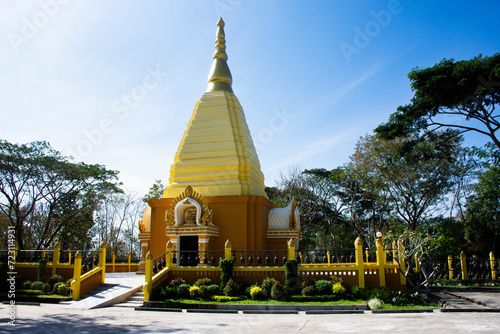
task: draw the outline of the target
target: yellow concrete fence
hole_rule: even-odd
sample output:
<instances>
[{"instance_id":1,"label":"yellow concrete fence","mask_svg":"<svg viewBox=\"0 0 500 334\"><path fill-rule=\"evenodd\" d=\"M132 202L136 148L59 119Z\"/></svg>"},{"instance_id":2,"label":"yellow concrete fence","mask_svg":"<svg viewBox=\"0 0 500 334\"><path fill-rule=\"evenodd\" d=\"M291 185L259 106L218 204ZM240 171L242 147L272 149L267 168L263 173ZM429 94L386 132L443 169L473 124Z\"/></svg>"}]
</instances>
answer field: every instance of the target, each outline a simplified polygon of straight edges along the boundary
<instances>
[{"instance_id":1,"label":"yellow concrete fence","mask_svg":"<svg viewBox=\"0 0 500 334\"><path fill-rule=\"evenodd\" d=\"M406 289L406 280L399 270L399 266L405 268L404 260L399 264L395 260L387 261L387 252L392 252L394 260L398 252L402 252L402 245L397 249L385 250L380 239L377 239L376 262L364 261L363 240L359 237L354 244L354 263L332 263L328 254L328 263L303 263L301 253L298 254L299 266L299 276L303 278L312 277L319 279L328 279L332 276L342 277L345 286L374 287L387 287L393 289ZM221 270L216 266L208 264L199 264L195 266L177 266L173 260L176 253L172 251L172 245L168 241L165 254L154 260L150 251L146 257L145 282L143 289L145 296L144 300L149 301L153 290L167 280L181 277L189 283L194 283L198 278L209 277L215 283L219 282ZM233 277L252 283L261 281L268 276L284 282L285 266L284 265L266 265L258 266L236 265L233 271ZM291 239L288 243L288 248L284 253L287 259L297 259L294 243ZM220 252L226 259L234 255L230 242L226 242L225 250ZM200 258L206 255L202 254Z\"/></svg>"}]
</instances>

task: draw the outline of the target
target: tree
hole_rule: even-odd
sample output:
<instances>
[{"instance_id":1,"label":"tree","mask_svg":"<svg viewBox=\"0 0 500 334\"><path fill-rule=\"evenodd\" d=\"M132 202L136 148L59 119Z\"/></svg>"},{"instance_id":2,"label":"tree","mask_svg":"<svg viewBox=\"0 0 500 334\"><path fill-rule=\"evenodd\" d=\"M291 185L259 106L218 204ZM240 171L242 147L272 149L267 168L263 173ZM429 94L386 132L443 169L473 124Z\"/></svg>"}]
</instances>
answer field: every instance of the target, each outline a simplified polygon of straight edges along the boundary
<instances>
[{"instance_id":1,"label":"tree","mask_svg":"<svg viewBox=\"0 0 500 334\"><path fill-rule=\"evenodd\" d=\"M489 170L485 171L479 178L479 182L474 186L475 194L468 201L466 208L465 221L466 237L469 242L471 250L481 255L485 256L492 251L496 254L500 254L500 166L492 166Z\"/></svg>"},{"instance_id":2,"label":"tree","mask_svg":"<svg viewBox=\"0 0 500 334\"><path fill-rule=\"evenodd\" d=\"M137 235L138 231L137 222L143 213L145 204L136 193L129 192L123 193L112 194L103 201L100 204L94 215L95 225L95 232L99 244L105 242L108 247L110 254L114 251L116 255L128 253L134 254L138 247L137 242Z\"/></svg>"},{"instance_id":3,"label":"tree","mask_svg":"<svg viewBox=\"0 0 500 334\"><path fill-rule=\"evenodd\" d=\"M396 244L399 249L396 257L399 269L406 278L409 286L418 292L423 286L428 296L430 292L430 286L431 280L436 272L433 259L434 261L439 245L437 241L437 235L424 230L406 230L402 234L390 232L385 235L383 240L390 245ZM404 268L401 260L404 260Z\"/></svg>"},{"instance_id":4,"label":"tree","mask_svg":"<svg viewBox=\"0 0 500 334\"><path fill-rule=\"evenodd\" d=\"M143 201L147 203L150 199L158 198L162 198L165 187L160 179L156 180L155 180L154 184L150 187L149 192L143 197Z\"/></svg>"},{"instance_id":5,"label":"tree","mask_svg":"<svg viewBox=\"0 0 500 334\"><path fill-rule=\"evenodd\" d=\"M317 248L344 247L351 247L354 241L353 234L348 227L347 221L343 215L345 208L336 195L337 186L329 177L329 172L323 169L319 169L303 172L297 168L290 171L288 175L281 175L276 188L265 188L270 199L279 206L286 206L294 197L300 210L301 218L301 229L303 234L303 238L299 245L301 249Z\"/></svg>"},{"instance_id":6,"label":"tree","mask_svg":"<svg viewBox=\"0 0 500 334\"><path fill-rule=\"evenodd\" d=\"M85 216L89 219L89 214L106 194L120 191L117 182L117 171L111 171L100 165L90 165L83 163L74 163L53 148L46 142L33 142L26 144L13 144L0 139L0 212L7 217L11 226L15 226L16 240L20 248L24 250L27 239L26 235L29 231L36 232L36 240L29 246L38 249L46 248L64 234L64 228L69 222L73 223L71 230L75 234L77 229L81 227L87 229L87 225L82 226L77 223Z\"/></svg>"},{"instance_id":7,"label":"tree","mask_svg":"<svg viewBox=\"0 0 500 334\"><path fill-rule=\"evenodd\" d=\"M381 230L387 224L388 208L388 203L383 197L379 196L379 189L376 188L368 177L346 166L327 171L323 169L317 169L307 170L303 173L326 179L324 182L329 184L334 191L334 196L335 200L333 202L341 213L353 238L360 236L366 241L369 247L371 247L371 241L375 239L376 232Z\"/></svg>"},{"instance_id":8,"label":"tree","mask_svg":"<svg viewBox=\"0 0 500 334\"><path fill-rule=\"evenodd\" d=\"M410 230L415 230L433 210L453 186L453 176L459 173L461 167L458 163L457 158L462 150L460 145L462 138L448 131L429 134L428 138L424 139L414 136L410 138L397 138L393 140L388 140L368 135L360 140L356 145L355 152L350 159L349 167L360 175L365 175L377 190L380 197L385 198L391 203L394 211Z\"/></svg>"},{"instance_id":9,"label":"tree","mask_svg":"<svg viewBox=\"0 0 500 334\"><path fill-rule=\"evenodd\" d=\"M398 107L396 112L391 115L388 122L381 125L374 130L380 136L387 139L392 139L424 130L437 130L443 128L452 128L457 130L461 133L473 131L489 137L496 147L497 151L500 151L500 140L496 134L500 126L500 116L496 108L500 101L500 52L490 57L484 57L480 55L470 60L456 61L452 59L445 59L429 68L415 68L407 75L411 81L411 88L415 93L409 104Z\"/></svg>"}]
</instances>

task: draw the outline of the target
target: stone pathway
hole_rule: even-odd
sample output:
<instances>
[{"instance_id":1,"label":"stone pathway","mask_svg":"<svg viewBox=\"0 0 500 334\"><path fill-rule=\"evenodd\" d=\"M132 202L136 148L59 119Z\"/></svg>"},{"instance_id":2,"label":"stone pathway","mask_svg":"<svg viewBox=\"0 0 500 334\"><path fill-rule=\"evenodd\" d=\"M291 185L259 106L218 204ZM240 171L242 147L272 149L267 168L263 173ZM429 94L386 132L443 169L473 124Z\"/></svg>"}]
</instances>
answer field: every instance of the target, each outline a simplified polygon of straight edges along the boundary
<instances>
[{"instance_id":1,"label":"stone pathway","mask_svg":"<svg viewBox=\"0 0 500 334\"><path fill-rule=\"evenodd\" d=\"M500 289L490 288L492 289L486 289L444 289L438 292L433 292L434 297L440 301L441 305L446 309L455 309L476 311L495 310L500 310Z\"/></svg>"}]
</instances>

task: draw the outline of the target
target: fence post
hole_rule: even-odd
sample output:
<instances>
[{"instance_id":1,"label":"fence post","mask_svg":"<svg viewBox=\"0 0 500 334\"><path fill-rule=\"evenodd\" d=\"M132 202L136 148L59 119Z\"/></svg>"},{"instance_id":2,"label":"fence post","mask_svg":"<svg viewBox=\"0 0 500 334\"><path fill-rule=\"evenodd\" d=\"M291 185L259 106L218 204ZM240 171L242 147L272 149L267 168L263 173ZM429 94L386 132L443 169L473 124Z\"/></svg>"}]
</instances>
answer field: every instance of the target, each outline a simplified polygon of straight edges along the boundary
<instances>
[{"instance_id":1,"label":"fence post","mask_svg":"<svg viewBox=\"0 0 500 334\"><path fill-rule=\"evenodd\" d=\"M288 241L287 245L288 247L288 260L295 260L295 244L293 238L290 238Z\"/></svg>"},{"instance_id":2,"label":"fence post","mask_svg":"<svg viewBox=\"0 0 500 334\"><path fill-rule=\"evenodd\" d=\"M365 276L364 272L363 251L363 239L359 236L355 241L355 257L356 265L358 273L358 279L359 287L363 289L365 288Z\"/></svg>"},{"instance_id":3,"label":"fence post","mask_svg":"<svg viewBox=\"0 0 500 334\"><path fill-rule=\"evenodd\" d=\"M377 264L379 272L379 283L380 287L386 287L385 274L386 255L385 253L381 238L377 238L376 241L376 248L377 246L376 256Z\"/></svg>"},{"instance_id":4,"label":"fence post","mask_svg":"<svg viewBox=\"0 0 500 334\"><path fill-rule=\"evenodd\" d=\"M67 264L69 264L70 266L71 262L72 254L69 250L68 255L68 260Z\"/></svg>"},{"instance_id":5,"label":"fence post","mask_svg":"<svg viewBox=\"0 0 500 334\"><path fill-rule=\"evenodd\" d=\"M166 243L166 253L165 257L166 263L166 267L169 267L169 269L172 265L172 244L170 240Z\"/></svg>"},{"instance_id":6,"label":"fence post","mask_svg":"<svg viewBox=\"0 0 500 334\"><path fill-rule=\"evenodd\" d=\"M452 280L453 278L453 259L452 255L449 255L448 258L448 263L449 279Z\"/></svg>"},{"instance_id":7,"label":"fence post","mask_svg":"<svg viewBox=\"0 0 500 334\"><path fill-rule=\"evenodd\" d=\"M106 261L106 244L103 242L101 245L100 249L100 253L99 266L101 266L102 274L102 284L106 283L105 282Z\"/></svg>"},{"instance_id":8,"label":"fence post","mask_svg":"<svg viewBox=\"0 0 500 334\"><path fill-rule=\"evenodd\" d=\"M489 255L490 261L491 275L491 279L494 280L496 279L496 275L495 260L494 253L492 252L491 251Z\"/></svg>"},{"instance_id":9,"label":"fence post","mask_svg":"<svg viewBox=\"0 0 500 334\"><path fill-rule=\"evenodd\" d=\"M131 272L131 254L132 253L128 252L128 272Z\"/></svg>"},{"instance_id":10,"label":"fence post","mask_svg":"<svg viewBox=\"0 0 500 334\"><path fill-rule=\"evenodd\" d=\"M228 259L232 257L231 252L231 247L232 247L231 243L228 238L228 240L225 243L225 259Z\"/></svg>"},{"instance_id":11,"label":"fence post","mask_svg":"<svg viewBox=\"0 0 500 334\"><path fill-rule=\"evenodd\" d=\"M113 250L112 255L112 272L115 272L115 253Z\"/></svg>"},{"instance_id":12,"label":"fence post","mask_svg":"<svg viewBox=\"0 0 500 334\"><path fill-rule=\"evenodd\" d=\"M80 299L80 293L82 262L82 257L80 252L78 251L76 254L74 264L73 276L73 280L71 281L72 299L76 300Z\"/></svg>"},{"instance_id":13,"label":"fence post","mask_svg":"<svg viewBox=\"0 0 500 334\"><path fill-rule=\"evenodd\" d=\"M461 250L460 257L461 266L462 278L464 280L468 280L467 265L466 260L466 256L464 252L462 251Z\"/></svg>"},{"instance_id":14,"label":"fence post","mask_svg":"<svg viewBox=\"0 0 500 334\"><path fill-rule=\"evenodd\" d=\"M57 271L57 266L59 265L60 253L60 249L61 247L59 242L55 245L53 253L52 266L52 276L56 275Z\"/></svg>"},{"instance_id":15,"label":"fence post","mask_svg":"<svg viewBox=\"0 0 500 334\"><path fill-rule=\"evenodd\" d=\"M406 271L406 265L404 257L404 248L403 243L401 239L399 239L398 242L398 256L400 267L400 281L401 285L406 285L406 278L404 275Z\"/></svg>"},{"instance_id":16,"label":"fence post","mask_svg":"<svg viewBox=\"0 0 500 334\"><path fill-rule=\"evenodd\" d=\"M392 246L393 260L393 264L397 264L397 251L398 247L395 240L394 239Z\"/></svg>"},{"instance_id":17,"label":"fence post","mask_svg":"<svg viewBox=\"0 0 500 334\"><path fill-rule=\"evenodd\" d=\"M146 256L145 275L145 283L143 286L144 297L144 301L149 301L152 288L152 283L153 263L152 255L151 251L149 251Z\"/></svg>"},{"instance_id":18,"label":"fence post","mask_svg":"<svg viewBox=\"0 0 500 334\"><path fill-rule=\"evenodd\" d=\"M418 257L419 253L417 252L416 251L414 259L415 261L415 271L416 273L420 272L420 264L418 260Z\"/></svg>"}]
</instances>

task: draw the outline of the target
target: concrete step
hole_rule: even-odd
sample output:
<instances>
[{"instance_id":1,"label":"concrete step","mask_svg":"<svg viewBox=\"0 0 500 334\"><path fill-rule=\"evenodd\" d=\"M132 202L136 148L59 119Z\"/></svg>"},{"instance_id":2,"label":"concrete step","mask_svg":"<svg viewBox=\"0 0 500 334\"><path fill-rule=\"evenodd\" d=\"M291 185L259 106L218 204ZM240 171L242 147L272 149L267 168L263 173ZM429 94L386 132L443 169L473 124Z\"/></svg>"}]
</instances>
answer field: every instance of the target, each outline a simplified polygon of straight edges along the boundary
<instances>
[{"instance_id":1,"label":"concrete step","mask_svg":"<svg viewBox=\"0 0 500 334\"><path fill-rule=\"evenodd\" d=\"M445 292L432 292L431 294L435 299L439 300L439 304L444 308L461 309L469 309L474 310L487 309L487 307L473 302L471 302L455 296L453 296Z\"/></svg>"},{"instance_id":2,"label":"concrete step","mask_svg":"<svg viewBox=\"0 0 500 334\"><path fill-rule=\"evenodd\" d=\"M144 293L141 288L140 290L136 292L131 296L124 301L120 302L111 306L116 307L133 308L140 307L143 305L144 297Z\"/></svg>"}]
</instances>

